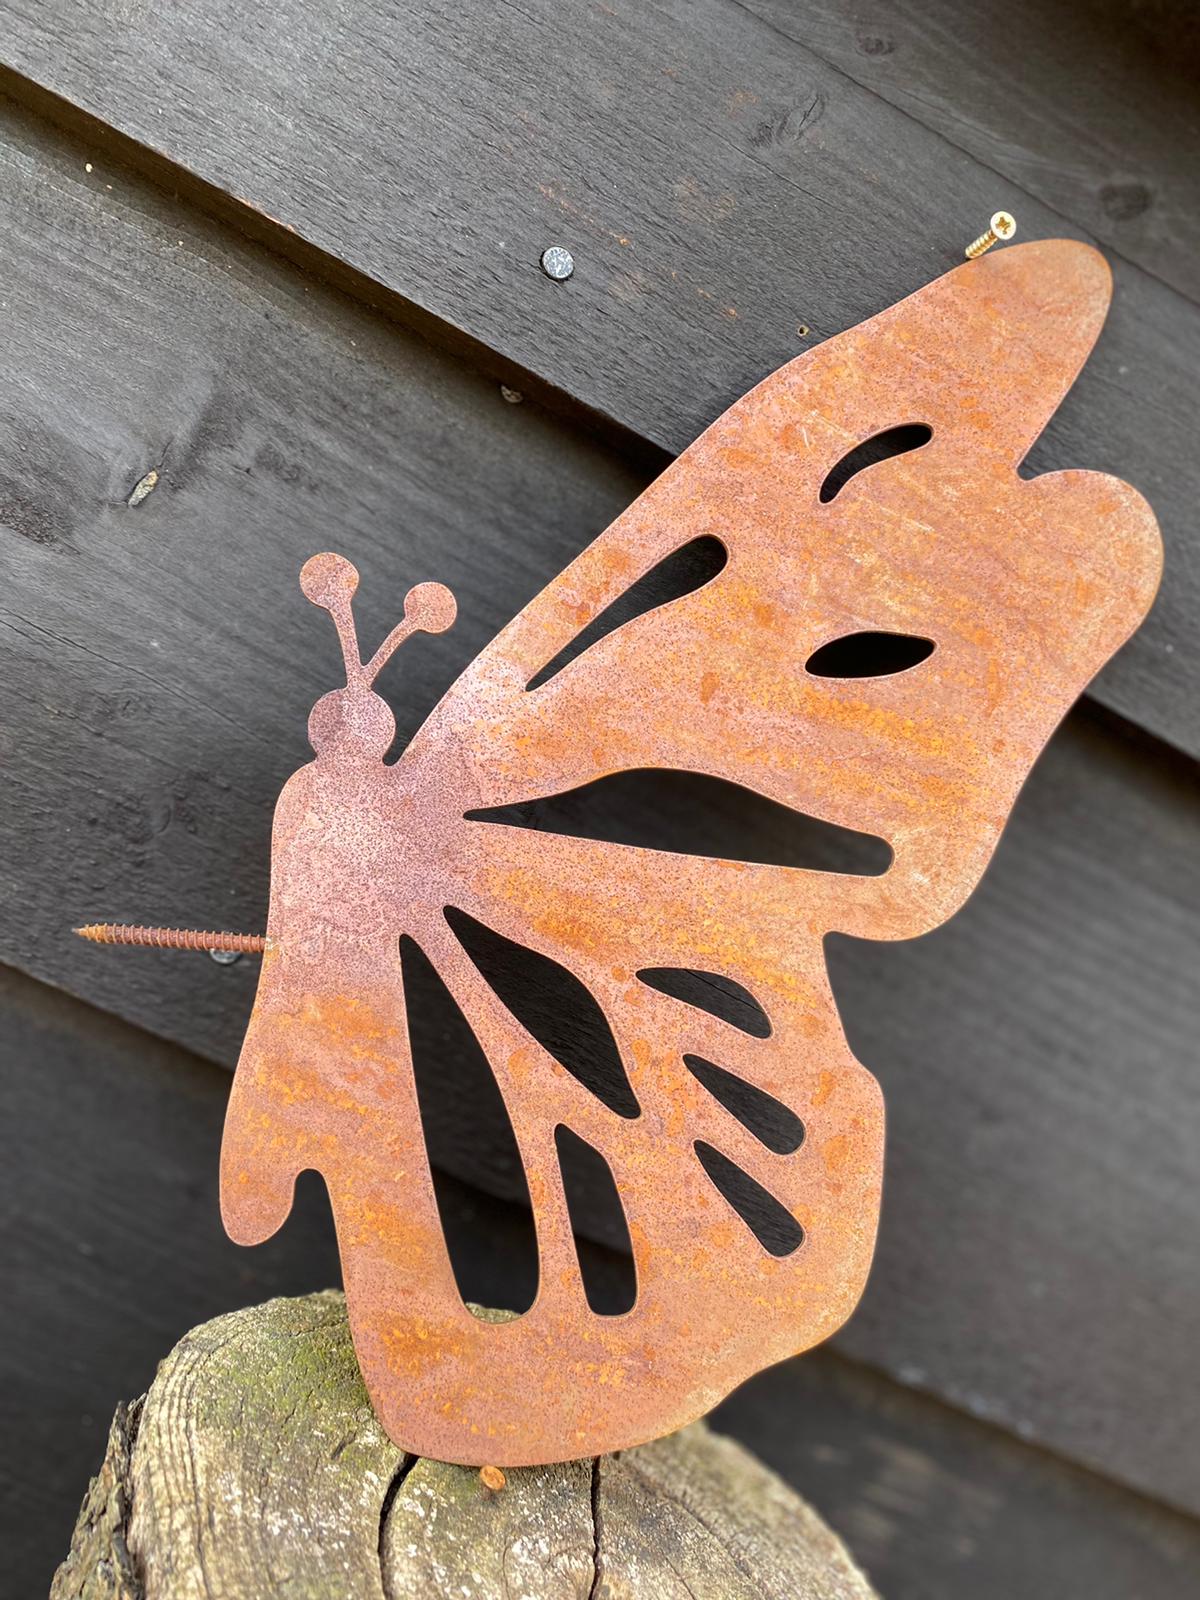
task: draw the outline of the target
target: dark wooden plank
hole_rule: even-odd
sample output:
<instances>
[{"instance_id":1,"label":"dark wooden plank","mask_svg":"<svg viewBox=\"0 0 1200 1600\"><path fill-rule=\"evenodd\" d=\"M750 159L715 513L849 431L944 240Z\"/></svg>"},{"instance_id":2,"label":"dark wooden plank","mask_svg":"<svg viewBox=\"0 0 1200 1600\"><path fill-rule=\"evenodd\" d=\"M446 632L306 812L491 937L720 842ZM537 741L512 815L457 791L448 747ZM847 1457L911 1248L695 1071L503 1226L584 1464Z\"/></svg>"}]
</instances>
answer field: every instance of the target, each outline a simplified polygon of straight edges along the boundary
<instances>
[{"instance_id":1,"label":"dark wooden plank","mask_svg":"<svg viewBox=\"0 0 1200 1600\"><path fill-rule=\"evenodd\" d=\"M1200 124L1196 87L1200 74L1200 18L1190 0L1074 0L1050 6L1030 0L811 0L801 8L788 0L748 0L749 8L789 37L1087 230L1105 247L1142 266L1194 300L1200 299Z\"/></svg>"},{"instance_id":2,"label":"dark wooden plank","mask_svg":"<svg viewBox=\"0 0 1200 1600\"><path fill-rule=\"evenodd\" d=\"M1066 1600L1184 1600L1194 1594L1200 1529L1195 1521L1125 1491L824 1350L759 1375L715 1412L712 1425L741 1439L815 1505L842 1537L882 1594L890 1600L1012 1600L1016 1597L1057 1596Z\"/></svg>"},{"instance_id":3,"label":"dark wooden plank","mask_svg":"<svg viewBox=\"0 0 1200 1600\"><path fill-rule=\"evenodd\" d=\"M331 544L352 554L365 575L358 603L363 639L383 637L410 583L438 576L456 588L461 620L447 636L414 640L392 674L400 730L410 735L455 674L543 583L635 496L644 481L619 460L407 336L230 236L219 239L126 174L86 174L84 153L66 145L50 156L18 120L5 125L0 160L7 334L0 365L0 502L6 562L0 621L7 798L0 821L0 876L6 891L0 945L7 958L188 1045L230 1060L253 988L251 967L220 970L208 961L111 961L70 936L70 924L93 915L257 927L265 916L270 812L282 781L309 755L304 729L314 699L338 681L337 650L327 621L302 599L296 577L306 556ZM158 486L134 507L130 493L151 469Z\"/></svg>"},{"instance_id":4,"label":"dark wooden plank","mask_svg":"<svg viewBox=\"0 0 1200 1600\"><path fill-rule=\"evenodd\" d=\"M1196 1505L1196 1431L1185 1375L1200 1319L1200 1286L1191 1268L1200 1213L1197 953L1200 949L1200 793L1192 765L1160 758L1147 739L1096 714L1076 713L1048 748L1020 799L990 870L962 913L931 936L896 947L830 940L831 974L855 1052L880 1077L888 1102L889 1154L879 1255L863 1304L842 1337L842 1349L886 1362L888 1369L1026 1437L1035 1437L1188 1506Z\"/></svg>"},{"instance_id":5,"label":"dark wooden plank","mask_svg":"<svg viewBox=\"0 0 1200 1600\"><path fill-rule=\"evenodd\" d=\"M10 1287L0 1344L0 1408L7 1448L0 1470L6 1579L14 1594L41 1594L62 1551L90 1471L99 1463L112 1407L145 1389L159 1360L188 1325L276 1293L298 1293L338 1283L338 1271L326 1199L318 1182L306 1180L288 1227L268 1245L245 1252L224 1241L216 1213L216 1155L228 1079L221 1069L0 967L0 1085L10 1156L0 1168L0 1227ZM969 1593L978 1600L1042 1593L1120 1600L1139 1594L1165 1600L1190 1594L1200 1550L1200 1526L822 1350L757 1378L722 1407L714 1421L774 1466L829 1517L890 1600ZM510 1280L515 1209L443 1181L443 1199L450 1195L471 1295L493 1305L528 1291Z\"/></svg>"},{"instance_id":6,"label":"dark wooden plank","mask_svg":"<svg viewBox=\"0 0 1200 1600\"><path fill-rule=\"evenodd\" d=\"M642 437L677 452L737 394L798 349L798 323L819 339L872 314L952 265L983 219L1002 204L1018 213L1024 238L1080 232L1078 226L731 0L651 5L624 0L565 16L553 0L490 7L394 7L385 0L332 9L320 0L283 0L267 14L232 0L176 0L148 9L96 7L87 0L8 0L3 57L12 67L279 224L282 246L293 231L405 305L489 347ZM1150 621L1095 686L1104 702L1186 749L1200 752L1200 659L1188 646L1200 596L1195 507L1200 500L1200 460L1192 446L1193 376L1200 364L1200 307L1136 266L1117 259L1115 309L1095 357L1032 457L1039 469L1082 465L1120 472L1153 501L1167 533L1167 582ZM567 285L549 282L536 263L551 241L573 249L578 269ZM1041 154L1054 163L1058 139L1048 128Z\"/></svg>"},{"instance_id":7,"label":"dark wooden plank","mask_svg":"<svg viewBox=\"0 0 1200 1600\"><path fill-rule=\"evenodd\" d=\"M42 140L17 118L9 122L3 163L5 280L11 319L2 376L7 574L3 652L7 803L0 814L0 954L11 963L227 1063L233 1059L253 992L254 963L221 969L203 957L94 950L70 938L70 924L95 917L259 927L264 916L270 809L281 778L303 759L306 710L337 677L335 644L294 586L298 562L315 547L340 542L362 565L364 635L382 634L410 580L437 576L458 590L462 621L448 636L407 646L395 704L410 731L461 663L637 489L637 479L610 454L317 286L253 248L215 234L124 174L86 174L78 148ZM1196 1229L1194 1010L1188 953L1197 940L1194 769L1116 727L1077 715L1036 772L984 889L949 929L910 946L837 948L833 968L857 1051L885 1079L894 1130L880 1267L846 1346L1115 1474L1182 1501L1196 1490L1189 1467L1196 1422L1189 1342L1197 1289L1179 1263ZM468 1124L450 1057L438 1134L456 1171L503 1194L513 1175L483 1127ZM133 508L129 491L157 463L160 483Z\"/></svg>"},{"instance_id":8,"label":"dark wooden plank","mask_svg":"<svg viewBox=\"0 0 1200 1600\"><path fill-rule=\"evenodd\" d=\"M44 1594L67 1541L89 1474L97 1468L115 1403L144 1391L164 1353L197 1320L277 1294L305 1292L340 1282L331 1222L320 1188L306 1187L291 1226L261 1250L243 1251L224 1238L217 1207L216 1163L228 1076L213 1066L0 967L0 1079L7 1152L0 1166L0 1212L7 1295L0 1339L0 1413L6 1447L0 1462L0 1496L5 1512L5 1584L12 1595Z\"/></svg>"}]
</instances>

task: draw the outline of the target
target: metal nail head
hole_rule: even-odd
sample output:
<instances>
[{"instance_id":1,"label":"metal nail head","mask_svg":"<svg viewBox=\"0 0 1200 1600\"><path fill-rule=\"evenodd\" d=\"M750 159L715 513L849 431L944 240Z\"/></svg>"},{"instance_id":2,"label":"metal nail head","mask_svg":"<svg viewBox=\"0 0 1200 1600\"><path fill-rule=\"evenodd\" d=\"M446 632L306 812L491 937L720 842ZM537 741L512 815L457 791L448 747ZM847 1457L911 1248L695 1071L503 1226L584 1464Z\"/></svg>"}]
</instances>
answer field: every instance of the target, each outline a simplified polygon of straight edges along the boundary
<instances>
[{"instance_id":1,"label":"metal nail head","mask_svg":"<svg viewBox=\"0 0 1200 1600\"><path fill-rule=\"evenodd\" d=\"M564 281L572 275L574 270L574 261L572 255L564 246L552 245L543 252L540 261L541 268L551 280Z\"/></svg>"},{"instance_id":2,"label":"metal nail head","mask_svg":"<svg viewBox=\"0 0 1200 1600\"><path fill-rule=\"evenodd\" d=\"M988 251L998 242L1010 240L1016 233L1016 221L1009 212L999 211L992 216L988 229L967 246L964 253L967 259L975 259Z\"/></svg>"}]
</instances>

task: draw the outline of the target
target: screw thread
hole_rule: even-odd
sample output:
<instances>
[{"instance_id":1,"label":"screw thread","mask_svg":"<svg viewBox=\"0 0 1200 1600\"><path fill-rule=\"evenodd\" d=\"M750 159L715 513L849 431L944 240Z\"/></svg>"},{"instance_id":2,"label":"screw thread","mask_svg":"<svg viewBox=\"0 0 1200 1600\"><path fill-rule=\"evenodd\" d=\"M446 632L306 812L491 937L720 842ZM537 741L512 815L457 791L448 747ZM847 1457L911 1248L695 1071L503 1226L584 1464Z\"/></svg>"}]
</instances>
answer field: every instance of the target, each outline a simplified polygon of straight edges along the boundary
<instances>
[{"instance_id":1,"label":"screw thread","mask_svg":"<svg viewBox=\"0 0 1200 1600\"><path fill-rule=\"evenodd\" d=\"M965 255L967 259L974 259L987 251L996 242L998 237L993 229L990 227L966 247Z\"/></svg>"},{"instance_id":2,"label":"screw thread","mask_svg":"<svg viewBox=\"0 0 1200 1600\"><path fill-rule=\"evenodd\" d=\"M101 923L80 927L74 930L78 936L95 943L110 945L130 945L160 948L248 953L262 953L266 948L267 942L265 936L236 933Z\"/></svg>"}]
</instances>

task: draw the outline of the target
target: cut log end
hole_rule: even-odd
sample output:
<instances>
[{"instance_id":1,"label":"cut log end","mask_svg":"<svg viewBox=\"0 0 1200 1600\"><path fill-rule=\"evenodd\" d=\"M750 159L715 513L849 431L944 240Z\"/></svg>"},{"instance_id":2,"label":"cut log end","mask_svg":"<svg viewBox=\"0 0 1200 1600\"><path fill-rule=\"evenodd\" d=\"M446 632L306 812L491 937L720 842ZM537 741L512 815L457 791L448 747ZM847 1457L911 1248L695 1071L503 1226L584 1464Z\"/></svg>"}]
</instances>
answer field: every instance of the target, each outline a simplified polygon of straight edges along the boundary
<instances>
[{"instance_id":1,"label":"cut log end","mask_svg":"<svg viewBox=\"0 0 1200 1600\"><path fill-rule=\"evenodd\" d=\"M872 1600L874 1593L839 1541L811 1508L741 1447L697 1424L658 1442L612 1456L505 1472L502 1493L476 1470L408 1456L392 1445L375 1420L354 1359L341 1293L329 1292L235 1312L194 1329L166 1358L145 1400L118 1408L104 1462L85 1499L68 1556L54 1577L51 1600L198 1600L276 1593L283 1573L295 1600L411 1600L508 1594L588 1600L705 1596L709 1600Z\"/></svg>"}]
</instances>

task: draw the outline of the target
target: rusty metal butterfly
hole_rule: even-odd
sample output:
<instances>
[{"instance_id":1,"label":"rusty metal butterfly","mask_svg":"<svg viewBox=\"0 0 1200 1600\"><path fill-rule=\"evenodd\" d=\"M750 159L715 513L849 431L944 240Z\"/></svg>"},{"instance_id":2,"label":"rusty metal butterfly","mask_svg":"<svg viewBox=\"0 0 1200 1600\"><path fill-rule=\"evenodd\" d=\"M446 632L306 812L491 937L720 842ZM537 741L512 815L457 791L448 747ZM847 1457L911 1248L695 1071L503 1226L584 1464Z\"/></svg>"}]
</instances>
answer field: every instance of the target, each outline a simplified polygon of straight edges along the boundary
<instances>
[{"instance_id":1,"label":"rusty metal butterfly","mask_svg":"<svg viewBox=\"0 0 1200 1600\"><path fill-rule=\"evenodd\" d=\"M1123 481L1079 470L1023 480L1016 469L1087 357L1111 293L1103 259L1079 243L1027 244L961 266L899 304L791 362L734 405L496 638L456 681L398 760L384 762L395 729L373 678L408 632L449 627L455 602L438 584L409 591L404 620L364 666L350 615L357 573L338 555L314 556L300 577L307 598L331 613L343 645L347 683L318 701L308 727L316 758L288 780L275 812L268 939L258 994L233 1086L222 1152L222 1210L229 1234L247 1245L268 1238L288 1216L296 1174L316 1168L331 1192L357 1357L383 1426L404 1449L459 1463L535 1464L630 1446L689 1422L756 1370L822 1341L850 1315L868 1276L880 1204L884 1119L879 1087L846 1045L825 970L821 940L832 930L884 941L920 935L952 914L980 878L1023 779L1062 713L1149 609L1161 563L1156 521ZM424 951L478 1036L511 1117L536 1221L541 1283L532 1308L508 1323L483 1322L461 1302L442 1233L412 1071L399 946L405 936ZM711 775L798 811L887 841L892 865L872 877L691 856L536 831L478 816L644 767ZM567 968L603 1009L627 1075L630 1103L615 1108L590 1091L510 1011L455 934L462 916ZM596 1315L585 1299L557 1154L565 1127L607 1161L624 1207L637 1273L636 1303L621 1316ZM562 652L646 572L695 540L718 541L721 569L692 591L625 622L561 664ZM714 974L747 990L769 1026L749 1033L639 977L653 968ZM754 1086L790 1111L798 1136L764 1143L689 1062ZM739 1169L786 1210L793 1234L769 1250L728 1200L729 1170ZM894 671L884 650L851 676L835 660L865 635L918 642ZM919 444L852 475L855 447L899 428Z\"/></svg>"}]
</instances>

